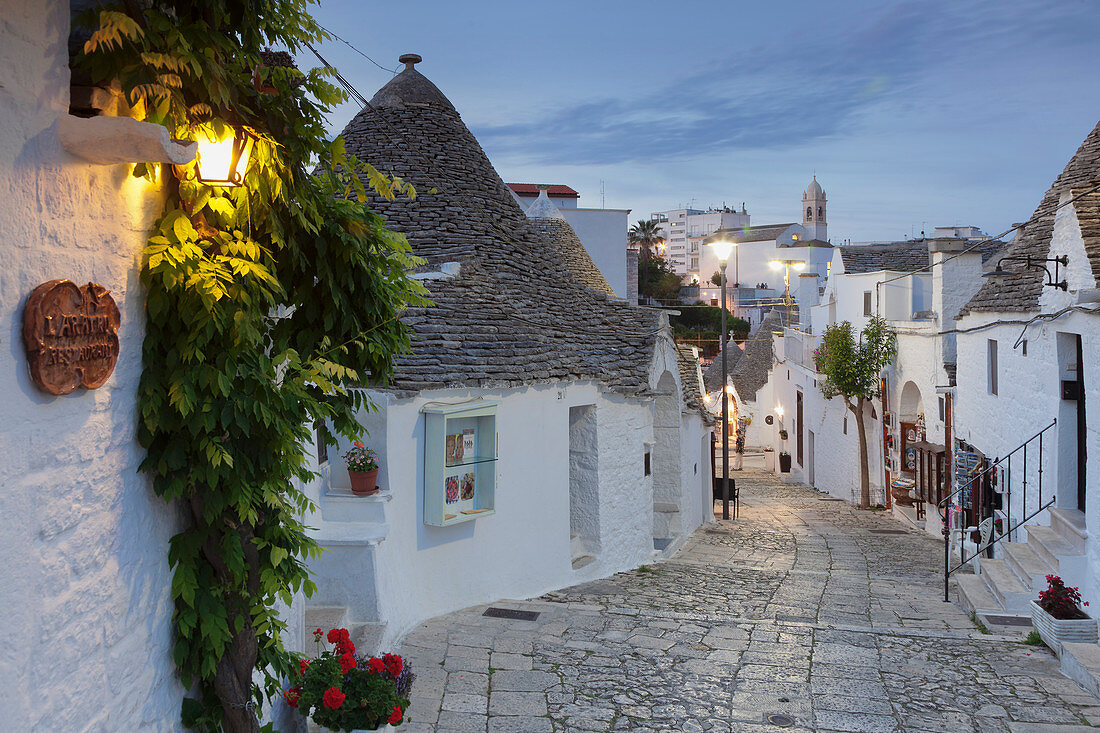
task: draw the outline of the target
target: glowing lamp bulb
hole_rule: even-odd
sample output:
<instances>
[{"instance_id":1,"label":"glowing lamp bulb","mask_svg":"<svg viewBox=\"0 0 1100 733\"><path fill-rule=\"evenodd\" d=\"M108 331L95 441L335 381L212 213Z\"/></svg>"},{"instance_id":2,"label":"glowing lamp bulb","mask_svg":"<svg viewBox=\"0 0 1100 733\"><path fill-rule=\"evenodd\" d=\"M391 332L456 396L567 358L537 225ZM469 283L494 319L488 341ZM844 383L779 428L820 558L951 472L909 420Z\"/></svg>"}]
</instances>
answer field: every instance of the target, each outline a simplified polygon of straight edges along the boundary
<instances>
[{"instance_id":1,"label":"glowing lamp bulb","mask_svg":"<svg viewBox=\"0 0 1100 733\"><path fill-rule=\"evenodd\" d=\"M197 164L197 176L200 181L209 185L230 186L242 185L244 174L248 167L253 140L252 135L243 129L234 129L232 135L219 140L207 135L201 135L198 141Z\"/></svg>"},{"instance_id":2,"label":"glowing lamp bulb","mask_svg":"<svg viewBox=\"0 0 1100 733\"><path fill-rule=\"evenodd\" d=\"M727 262L732 251L736 243L726 239L719 239L708 243L718 260L723 263Z\"/></svg>"},{"instance_id":3,"label":"glowing lamp bulb","mask_svg":"<svg viewBox=\"0 0 1100 733\"><path fill-rule=\"evenodd\" d=\"M769 263L769 267L773 270L777 271L783 268L783 263L777 260L770 260Z\"/></svg>"}]
</instances>

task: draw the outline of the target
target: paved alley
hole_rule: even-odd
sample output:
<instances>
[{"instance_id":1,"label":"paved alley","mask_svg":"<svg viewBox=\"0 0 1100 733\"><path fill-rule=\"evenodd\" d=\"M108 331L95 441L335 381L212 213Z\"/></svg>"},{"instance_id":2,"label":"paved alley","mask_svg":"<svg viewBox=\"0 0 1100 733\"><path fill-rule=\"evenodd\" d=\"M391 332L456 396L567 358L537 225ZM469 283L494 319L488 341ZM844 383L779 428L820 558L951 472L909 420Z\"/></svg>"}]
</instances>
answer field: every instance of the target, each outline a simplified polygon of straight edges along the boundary
<instances>
[{"instance_id":1,"label":"paved alley","mask_svg":"<svg viewBox=\"0 0 1100 733\"><path fill-rule=\"evenodd\" d=\"M881 512L861 511L809 488L783 484L770 475L746 472L738 477L743 496L741 519L700 528L673 558L606 579L575 586L529 601L500 601L494 607L538 612L534 621L486 617L484 605L434 619L410 633L403 647L417 674L406 731L480 731L488 733L549 733L553 731L767 731L1077 733L1100 723L1100 702L1060 674L1051 651L1022 643L1022 635L985 634L955 605L942 602L942 545L934 538L908 529Z\"/></svg>"}]
</instances>

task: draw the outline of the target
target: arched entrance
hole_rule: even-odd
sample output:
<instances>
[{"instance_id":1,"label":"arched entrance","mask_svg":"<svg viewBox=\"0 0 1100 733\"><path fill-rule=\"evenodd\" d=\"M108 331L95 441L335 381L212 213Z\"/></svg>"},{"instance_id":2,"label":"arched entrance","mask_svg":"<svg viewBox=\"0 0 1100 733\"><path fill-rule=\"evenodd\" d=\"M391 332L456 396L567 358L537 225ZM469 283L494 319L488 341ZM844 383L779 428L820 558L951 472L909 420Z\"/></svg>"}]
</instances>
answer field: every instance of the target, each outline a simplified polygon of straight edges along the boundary
<instances>
[{"instance_id":1,"label":"arched entrance","mask_svg":"<svg viewBox=\"0 0 1100 733\"><path fill-rule=\"evenodd\" d=\"M654 504L653 533L656 545L668 545L657 541L672 539L682 532L682 523L680 515L681 499L681 448L680 444L681 414L679 388L671 372L665 371L657 383L657 396L654 406L654 444L652 454L653 500Z\"/></svg>"},{"instance_id":2,"label":"arched entrance","mask_svg":"<svg viewBox=\"0 0 1100 733\"><path fill-rule=\"evenodd\" d=\"M910 445L923 440L923 409L920 390L913 381L909 381L904 384L900 397L898 414L900 458L901 462L901 473L912 479L915 474L917 461L916 448Z\"/></svg>"}]
</instances>

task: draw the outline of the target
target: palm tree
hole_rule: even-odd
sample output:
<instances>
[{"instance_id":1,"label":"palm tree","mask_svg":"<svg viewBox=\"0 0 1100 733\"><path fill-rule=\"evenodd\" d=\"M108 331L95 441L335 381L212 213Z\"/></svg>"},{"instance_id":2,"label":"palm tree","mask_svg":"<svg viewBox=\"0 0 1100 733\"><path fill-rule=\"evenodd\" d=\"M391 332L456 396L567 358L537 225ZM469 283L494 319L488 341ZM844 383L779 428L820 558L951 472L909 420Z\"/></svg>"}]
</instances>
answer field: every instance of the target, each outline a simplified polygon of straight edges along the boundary
<instances>
[{"instance_id":1,"label":"palm tree","mask_svg":"<svg viewBox=\"0 0 1100 733\"><path fill-rule=\"evenodd\" d=\"M640 248L640 258L642 265L642 282L640 288L640 292L644 293L648 283L648 268L649 260L652 255L650 248L655 247L664 242L658 222L654 220L639 220L628 230L628 242Z\"/></svg>"}]
</instances>

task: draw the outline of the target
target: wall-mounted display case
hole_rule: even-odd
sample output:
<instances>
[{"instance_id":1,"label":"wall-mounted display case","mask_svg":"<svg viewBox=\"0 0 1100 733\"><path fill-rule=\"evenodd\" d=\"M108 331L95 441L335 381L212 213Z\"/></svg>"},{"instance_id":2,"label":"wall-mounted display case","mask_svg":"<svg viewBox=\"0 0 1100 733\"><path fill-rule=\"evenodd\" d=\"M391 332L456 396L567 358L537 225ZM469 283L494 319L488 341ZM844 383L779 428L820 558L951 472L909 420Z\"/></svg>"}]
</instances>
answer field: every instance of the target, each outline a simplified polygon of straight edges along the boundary
<instances>
[{"instance_id":1,"label":"wall-mounted display case","mask_svg":"<svg viewBox=\"0 0 1100 733\"><path fill-rule=\"evenodd\" d=\"M450 405L435 405L422 409L425 414L424 523L433 526L448 526L495 513L495 499L497 452L496 412L499 402L475 402Z\"/></svg>"}]
</instances>

